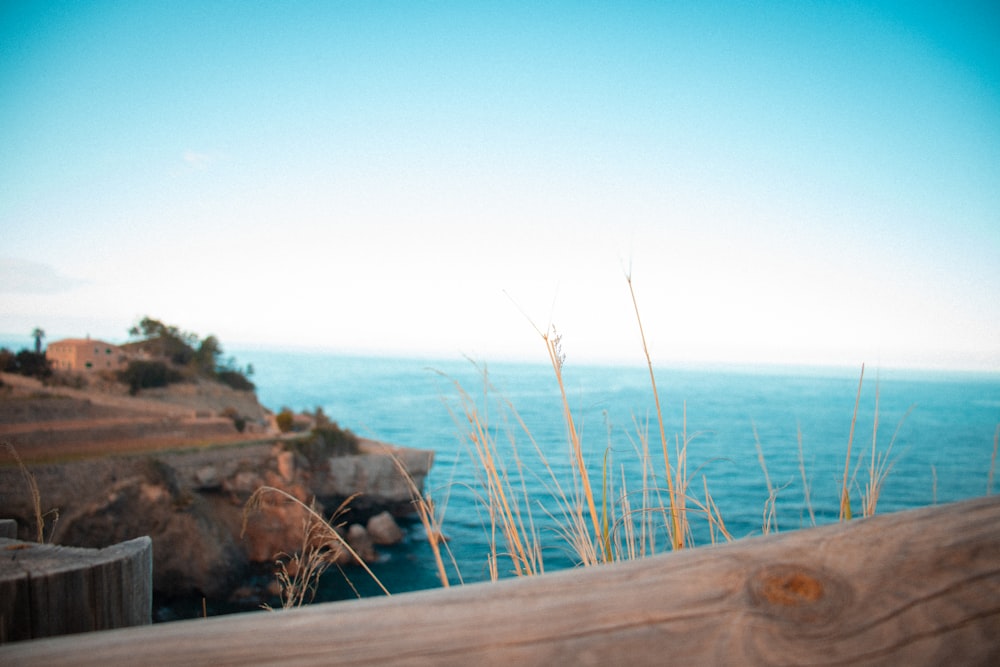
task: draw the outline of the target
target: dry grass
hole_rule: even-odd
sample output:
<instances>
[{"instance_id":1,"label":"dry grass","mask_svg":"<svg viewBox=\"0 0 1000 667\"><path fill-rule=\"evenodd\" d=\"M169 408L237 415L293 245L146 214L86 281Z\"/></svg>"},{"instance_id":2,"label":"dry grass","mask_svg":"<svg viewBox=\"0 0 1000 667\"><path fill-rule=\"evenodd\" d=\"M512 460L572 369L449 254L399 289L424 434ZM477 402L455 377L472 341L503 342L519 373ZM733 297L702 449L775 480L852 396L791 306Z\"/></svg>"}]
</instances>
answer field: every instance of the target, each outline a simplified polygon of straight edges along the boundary
<instances>
[{"instance_id":1,"label":"dry grass","mask_svg":"<svg viewBox=\"0 0 1000 667\"><path fill-rule=\"evenodd\" d=\"M700 494L695 494L686 460L692 438L688 436L686 404L680 431L674 436L672 452L653 365L631 276L625 275L640 335L655 407L655 430L659 438L650 438L650 419L642 423L634 419L635 434L629 436L641 471L641 489L630 490L625 466L616 467L610 440L598 467L586 459L582 436L568 398L563 373L566 359L560 333L551 325L544 331L531 323L542 339L556 381L572 466L572 488L566 493L527 427L509 402L501 403L503 415L510 415L519 428L500 430L491 426L488 409L480 406L458 382L453 380L462 404L462 417L484 489L482 498L489 515L492 550L490 567L493 578L499 576L497 562L504 558L510 559L512 573L521 577L544 571L543 546L531 512L538 503L529 498L524 480L528 467L517 450L515 434L528 437L547 480L543 485L558 507L543 511L559 525L558 534L570 546L578 564L587 565L645 557L661 550L658 536L665 536L672 550L694 546L692 520L704 520L711 543L732 538L709 490L706 476L701 476ZM847 443L843 476L839 489L840 521L853 518L852 492L860 493L861 516L873 516L894 463L893 448L901 427L913 408L901 419L885 451L878 450L880 394L876 385L871 451L855 454L854 441L866 368L862 364ZM751 423L755 446L767 490L761 525L764 535L778 530L777 499L784 487L774 485L769 474L756 425ZM817 524L804 457L801 428L797 426L799 468L810 525ZM508 436L512 461L504 461L496 441L502 432ZM487 405L491 387L485 367L481 369L483 381L483 406ZM857 479L867 459L865 486L859 489ZM994 445L994 465L1000 438L999 425ZM654 458L663 457L661 466L653 466Z\"/></svg>"},{"instance_id":2,"label":"dry grass","mask_svg":"<svg viewBox=\"0 0 1000 667\"><path fill-rule=\"evenodd\" d=\"M277 496L279 502L293 503L301 507L306 513L303 542L299 552L293 555L279 554L278 561L279 570L277 576L283 591L283 608L298 606L312 599L321 576L331 564L335 563L341 550L348 553L353 561L363 569L386 595L391 594L364 561L340 534L335 526L318 512L314 506L308 505L284 490L270 486L260 486L249 498L244 508L242 531L244 535L251 514L272 502L271 496ZM353 497L347 500L333 515L333 520L345 510Z\"/></svg>"},{"instance_id":3,"label":"dry grass","mask_svg":"<svg viewBox=\"0 0 1000 667\"><path fill-rule=\"evenodd\" d=\"M655 404L655 428L659 438L650 439L650 420L641 423L634 418L635 434L629 436L641 471L641 489L630 490L625 465L616 465L610 439L598 466L590 467L579 426L571 406L563 374L565 360L560 333L551 325L543 331L532 323L543 343L553 372L567 438L572 486L566 490L514 406L507 400L498 401L500 427L491 422L490 398L494 391L485 368L478 368L482 378L482 399L476 400L460 382L450 378L462 407L451 415L462 426L480 477L483 504L488 515L491 545L490 570L492 579L500 576L499 562L510 560L510 573L520 577L543 573L545 548L532 511L539 507L557 527L558 537L568 546L577 563L584 566L645 557L661 550L659 536L665 536L668 547L675 550L693 546L691 519L700 516L706 523L711 541L732 539L702 475L700 489L704 496L695 495L687 465L687 453L690 442L685 406L680 432L668 440L659 392L631 276L626 276L641 338ZM530 498L524 478L533 474L554 502L554 507L544 507L539 499ZM528 466L518 450L517 439L526 436L540 465ZM506 436L510 460L504 460L500 442ZM653 462L658 458L662 461L661 469ZM545 472L540 477L531 470Z\"/></svg>"},{"instance_id":4,"label":"dry grass","mask_svg":"<svg viewBox=\"0 0 1000 667\"><path fill-rule=\"evenodd\" d=\"M841 492L840 513L839 517L841 521L850 520L852 517L852 511L850 501L850 495L849 474L852 451L852 447L860 402L864 372L864 365L862 364L855 403L847 446L843 479L841 487Z\"/></svg>"},{"instance_id":5,"label":"dry grass","mask_svg":"<svg viewBox=\"0 0 1000 667\"><path fill-rule=\"evenodd\" d=\"M894 444L902 426L915 407L911 406L900 420L885 451L879 451L877 446L880 414L880 386L876 379L871 451L868 464L868 475L864 486L860 491L862 517L874 516L884 485L895 462L891 457ZM864 453L859 453L853 474L849 475L853 442L864 378L864 365L862 365L859 380L855 404L847 447L843 480L841 486L840 521L847 521L853 518L852 506L850 498L851 490L857 486L857 475L864 462Z\"/></svg>"},{"instance_id":6,"label":"dry grass","mask_svg":"<svg viewBox=\"0 0 1000 667\"><path fill-rule=\"evenodd\" d=\"M5 449L14 460L19 469L28 488L31 499L36 528L36 542L44 544L45 518L49 513L42 513L41 496L35 477L26 466L12 443L5 441L3 443ZM59 516L57 510L52 510L53 517L53 530Z\"/></svg>"},{"instance_id":7,"label":"dry grass","mask_svg":"<svg viewBox=\"0 0 1000 667\"><path fill-rule=\"evenodd\" d=\"M443 587L448 588L450 584L442 553L442 547L446 551L456 573L461 578L457 563L446 542L442 528L443 514L437 514L435 503L428 492L422 494L409 472L397 456L393 455L392 459L397 469L407 483L414 507L424 528L426 536L434 557L439 579Z\"/></svg>"}]
</instances>

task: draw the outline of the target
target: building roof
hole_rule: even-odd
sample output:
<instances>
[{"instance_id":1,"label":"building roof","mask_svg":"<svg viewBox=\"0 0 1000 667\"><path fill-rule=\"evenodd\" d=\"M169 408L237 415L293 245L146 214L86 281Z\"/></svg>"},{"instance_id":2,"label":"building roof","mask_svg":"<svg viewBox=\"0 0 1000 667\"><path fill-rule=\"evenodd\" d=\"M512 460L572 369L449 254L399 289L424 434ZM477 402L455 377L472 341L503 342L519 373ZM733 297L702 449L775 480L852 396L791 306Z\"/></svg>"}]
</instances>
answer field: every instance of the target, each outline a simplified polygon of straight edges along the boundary
<instances>
[{"instance_id":1,"label":"building roof","mask_svg":"<svg viewBox=\"0 0 1000 667\"><path fill-rule=\"evenodd\" d=\"M118 347L117 344L107 342L99 339L87 338L67 338L49 342L48 346L57 345L87 346L92 345L100 345Z\"/></svg>"}]
</instances>

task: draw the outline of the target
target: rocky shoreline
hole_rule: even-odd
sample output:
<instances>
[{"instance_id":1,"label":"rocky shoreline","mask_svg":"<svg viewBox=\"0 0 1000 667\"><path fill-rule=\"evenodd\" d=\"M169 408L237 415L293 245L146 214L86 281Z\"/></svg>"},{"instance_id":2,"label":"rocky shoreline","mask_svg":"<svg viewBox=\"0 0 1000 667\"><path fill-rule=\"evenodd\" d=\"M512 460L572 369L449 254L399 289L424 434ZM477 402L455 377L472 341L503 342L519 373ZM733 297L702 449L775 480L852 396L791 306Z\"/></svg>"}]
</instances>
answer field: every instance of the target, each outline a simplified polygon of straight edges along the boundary
<instances>
[{"instance_id":1,"label":"rocky shoreline","mask_svg":"<svg viewBox=\"0 0 1000 667\"><path fill-rule=\"evenodd\" d=\"M202 599L225 601L247 596L246 582L260 580L265 588L272 584L260 575L273 570L276 556L300 551L307 514L303 507L275 493L252 512L245 512L248 499L261 487L277 488L295 499L330 513L350 498L349 510L337 519L349 544L367 561L378 558L377 547L403 538L395 519L413 513L410 483L399 469L404 469L419 490L433 462L433 453L362 440L346 450L339 440L324 436L323 431L285 435L274 432L258 414L250 433L237 433L232 421L219 414L231 407L222 400L212 404L164 402L168 410L186 410L187 414L153 415L154 401L130 405L127 398L115 397L116 406L107 406L91 391L85 398L51 389L44 398L36 386L31 394L7 394L0 404L0 436L20 451L37 483L48 541L71 546L102 547L143 535L153 538L153 591L159 599ZM31 491L19 466L0 465L0 517L16 519L21 539L34 539L36 520ZM16 415L20 412L34 419L30 422ZM95 427L87 436L87 422Z\"/></svg>"}]
</instances>

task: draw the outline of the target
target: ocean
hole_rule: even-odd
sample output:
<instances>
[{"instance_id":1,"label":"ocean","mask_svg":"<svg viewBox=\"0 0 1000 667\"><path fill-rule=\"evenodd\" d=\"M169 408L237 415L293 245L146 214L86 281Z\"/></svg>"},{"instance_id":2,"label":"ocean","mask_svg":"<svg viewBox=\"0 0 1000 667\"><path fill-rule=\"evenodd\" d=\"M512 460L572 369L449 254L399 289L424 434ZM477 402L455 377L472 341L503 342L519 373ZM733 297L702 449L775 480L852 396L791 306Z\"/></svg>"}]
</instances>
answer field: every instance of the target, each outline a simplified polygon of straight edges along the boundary
<instances>
[{"instance_id":1,"label":"ocean","mask_svg":"<svg viewBox=\"0 0 1000 667\"><path fill-rule=\"evenodd\" d=\"M547 572L577 565L577 559L561 533L560 502L548 470L566 490L572 488L574 476L559 389L552 368L545 363L486 363L467 360L346 356L332 353L229 347L240 365L252 364L259 400L270 409L322 410L340 425L364 437L435 452L435 463L424 487L438 509L454 562L447 562L451 585L490 579L491 533L481 469L474 461L461 401L464 391L494 434L510 479L527 493ZM706 485L730 535L737 539L771 530L786 531L837 521L846 454L861 368L677 366L654 366L672 465L677 463L675 444L687 433L687 476L693 497L704 500ZM982 496L1000 483L991 480L1000 414L1000 374L902 370L867 367L851 446L852 508L858 514L871 456L877 404L876 456L890 465L876 511L885 513ZM647 367L583 365L568 361L562 375L593 483L599 495L605 478L612 484L607 496L616 500L627 486L632 507L641 506L642 472L639 444L646 438L655 479L647 479L646 488L664 490L662 450ZM373 571L393 594L441 586L433 559L418 520L406 523L408 538L399 546L383 548ZM347 570L350 583L335 569L325 575L315 600L328 601L383 594L360 570ZM701 515L694 513L691 539L700 546L714 539ZM14 350L29 345L28 338L8 336L3 344ZM501 544L499 576L512 576ZM667 546L661 535L657 549Z\"/></svg>"},{"instance_id":2,"label":"ocean","mask_svg":"<svg viewBox=\"0 0 1000 667\"><path fill-rule=\"evenodd\" d=\"M455 562L447 565L451 584L490 579L491 532L480 468L474 461L461 399L466 395L493 433L513 485L527 493L547 572L576 565L576 558L560 531L559 502L549 470L563 488L572 489L574 476L559 390L552 368L544 364L344 356L317 352L246 349L233 350L241 364L252 363L260 402L274 410L322 408L330 418L359 435L403 446L434 450L436 459L424 488L443 515L442 527ZM706 485L731 537L740 538L775 530L787 531L836 521L861 366L854 368L655 367L672 465L678 461L675 446L687 436L686 464L691 493L704 501ZM875 433L876 460L890 466L877 508L880 514L987 494L1000 416L1000 375L866 368L854 432L851 463L853 511L858 515ZM589 474L599 494L605 481L613 499L626 487L633 507L641 505L642 474L641 441L648 440L655 479L647 479L646 489L664 489L662 447L647 367L576 365L569 361L563 368L564 384L586 457ZM407 523L409 538L400 546L384 549L373 571L393 594L441 586L420 523ZM336 569L324 576L317 602L381 594L359 571L351 571L349 584ZM694 514L691 539L699 546L714 539L707 523ZM512 573L501 545L498 568L501 577Z\"/></svg>"}]
</instances>

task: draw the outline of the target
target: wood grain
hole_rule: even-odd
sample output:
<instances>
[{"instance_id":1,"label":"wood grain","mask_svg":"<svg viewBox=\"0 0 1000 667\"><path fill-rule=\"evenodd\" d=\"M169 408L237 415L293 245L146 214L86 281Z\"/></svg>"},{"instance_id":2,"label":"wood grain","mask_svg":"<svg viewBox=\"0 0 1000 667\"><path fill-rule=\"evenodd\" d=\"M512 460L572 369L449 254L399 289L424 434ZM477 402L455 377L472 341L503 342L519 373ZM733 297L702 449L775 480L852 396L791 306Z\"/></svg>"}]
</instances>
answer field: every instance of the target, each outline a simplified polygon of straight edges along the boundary
<instances>
[{"instance_id":1,"label":"wood grain","mask_svg":"<svg viewBox=\"0 0 1000 667\"><path fill-rule=\"evenodd\" d=\"M1000 665L1000 496L969 501L653 557L636 562L556 573L541 577L321 605L285 612L263 612L8 644L0 648L0 665L106 665L141 662L147 665L203 664L362 665L726 665Z\"/></svg>"},{"instance_id":2,"label":"wood grain","mask_svg":"<svg viewBox=\"0 0 1000 667\"><path fill-rule=\"evenodd\" d=\"M84 549L0 539L0 641L11 641L131 626L150 623L152 596L152 543L148 537L141 537L103 549Z\"/></svg>"}]
</instances>

